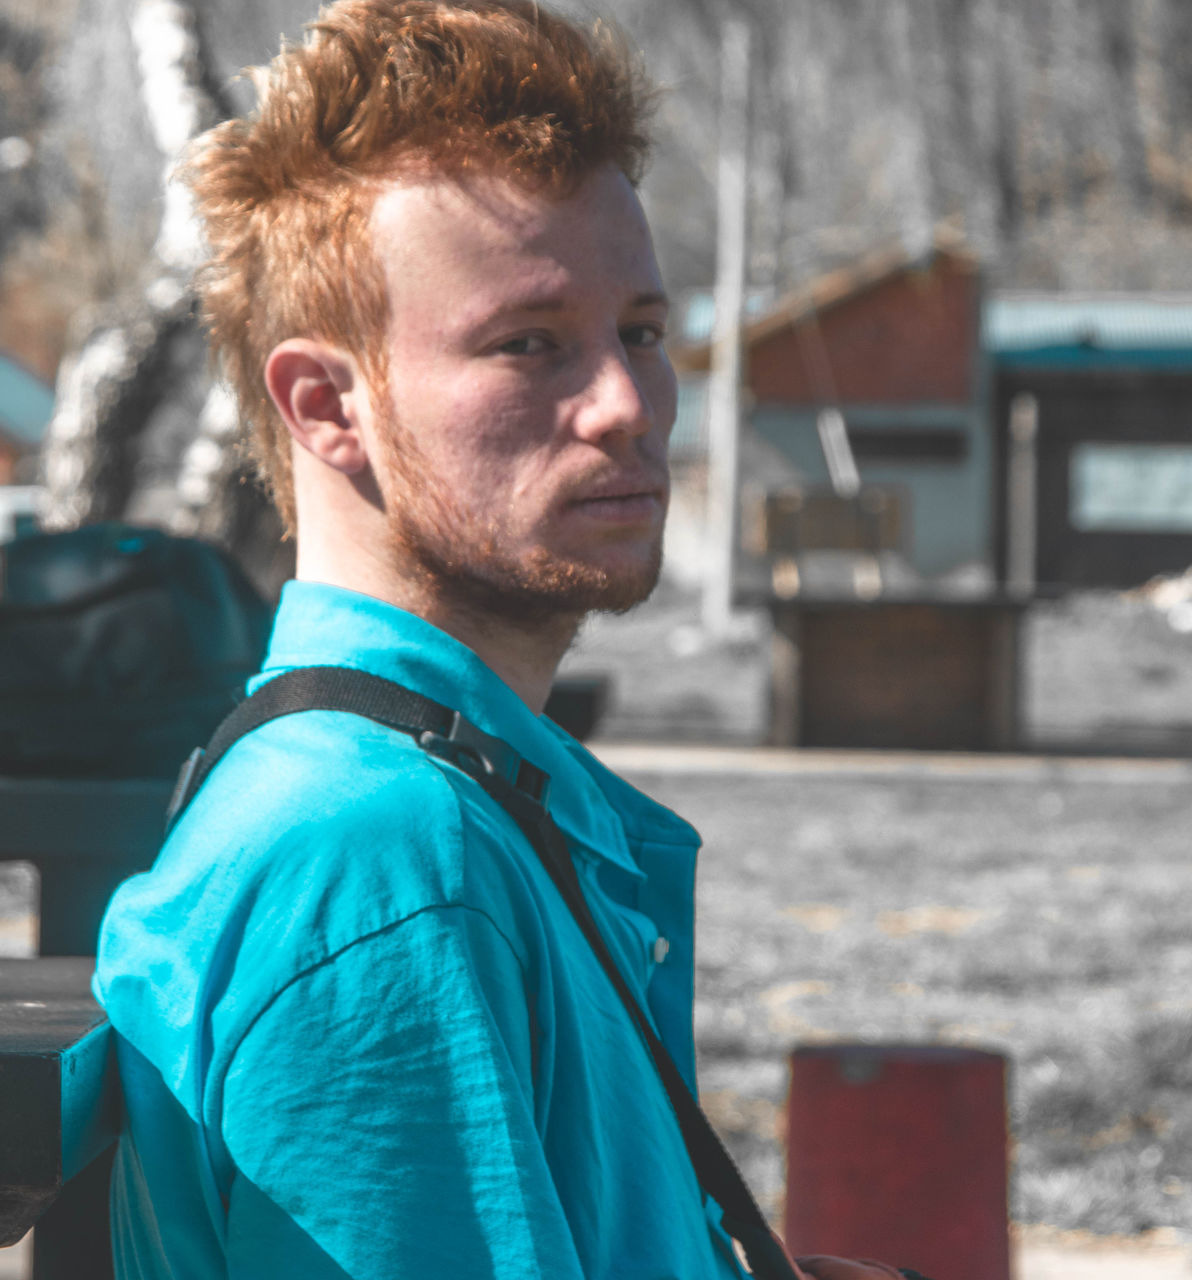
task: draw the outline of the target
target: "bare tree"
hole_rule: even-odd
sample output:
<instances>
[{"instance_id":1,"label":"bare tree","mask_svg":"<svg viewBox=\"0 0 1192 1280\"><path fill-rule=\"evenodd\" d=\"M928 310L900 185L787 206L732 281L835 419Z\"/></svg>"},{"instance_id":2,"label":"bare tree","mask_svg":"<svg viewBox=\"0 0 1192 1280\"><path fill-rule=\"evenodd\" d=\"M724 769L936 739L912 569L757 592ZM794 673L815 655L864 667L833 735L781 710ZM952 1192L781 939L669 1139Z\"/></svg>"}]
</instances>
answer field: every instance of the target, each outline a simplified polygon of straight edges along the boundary
<instances>
[{"instance_id":1,"label":"bare tree","mask_svg":"<svg viewBox=\"0 0 1192 1280\"><path fill-rule=\"evenodd\" d=\"M199 533L234 546L265 579L287 554L276 549L280 532L247 474L237 444L237 422L228 394L209 374L203 342L198 334L190 278L203 249L186 192L170 175L190 139L233 110L200 23L199 0L97 0L64 56L58 87L105 81L101 119L65 120L58 140L78 189L91 188L109 253L125 265L112 273L109 295L91 309L74 347L60 367L56 410L42 454L50 526L69 527L98 519L139 518L165 524L178 532ZM125 92L112 94L111 74L117 64L128 74Z\"/></svg>"},{"instance_id":2,"label":"bare tree","mask_svg":"<svg viewBox=\"0 0 1192 1280\"><path fill-rule=\"evenodd\" d=\"M47 438L43 461L49 500L47 519L51 525L66 526L120 515L128 505L134 483L131 451L165 392L172 345L190 319L187 278L197 255L193 222L167 172L191 137L219 114L217 106L203 88L202 52L197 38L193 10L178 0L128 0L115 17L125 25L135 62L135 80L148 136L142 141L156 149L159 169L166 175L158 229L142 265L120 299L109 304L79 348L67 358L60 374L56 413Z\"/></svg>"}]
</instances>

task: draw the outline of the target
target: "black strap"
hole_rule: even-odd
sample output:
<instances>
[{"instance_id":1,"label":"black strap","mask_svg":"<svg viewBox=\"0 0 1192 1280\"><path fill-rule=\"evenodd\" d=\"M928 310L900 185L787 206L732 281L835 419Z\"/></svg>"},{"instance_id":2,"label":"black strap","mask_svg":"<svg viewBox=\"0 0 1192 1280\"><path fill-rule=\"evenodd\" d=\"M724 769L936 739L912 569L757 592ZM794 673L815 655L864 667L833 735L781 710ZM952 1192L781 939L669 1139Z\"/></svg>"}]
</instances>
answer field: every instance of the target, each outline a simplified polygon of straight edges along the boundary
<instances>
[{"instance_id":1,"label":"black strap","mask_svg":"<svg viewBox=\"0 0 1192 1280\"><path fill-rule=\"evenodd\" d=\"M306 710L344 711L363 716L420 739L425 734L448 741L460 752L470 753L487 768L498 771L524 793L545 803L549 788L549 776L518 755L506 742L485 733L452 709L389 680L358 670L333 665L292 669L269 680L235 708L217 728L206 748L197 748L182 766L167 812L167 831L222 757L239 738L274 718Z\"/></svg>"},{"instance_id":2,"label":"black strap","mask_svg":"<svg viewBox=\"0 0 1192 1280\"><path fill-rule=\"evenodd\" d=\"M269 720L306 709L341 710L364 716L414 736L423 748L450 761L474 778L514 819L553 880L642 1037L669 1098L700 1186L722 1207L724 1228L740 1244L752 1274L766 1280L794 1280L795 1272L736 1167L619 970L588 907L564 836L544 804L549 779L500 740L487 735L451 709L382 678L349 668L313 667L290 671L269 681L237 707L216 731L207 749L195 753L183 768L170 810L170 823L175 820L229 747L240 737Z\"/></svg>"},{"instance_id":3,"label":"black strap","mask_svg":"<svg viewBox=\"0 0 1192 1280\"><path fill-rule=\"evenodd\" d=\"M491 774L476 777L480 783L514 818L553 880L642 1037L668 1095L699 1182L723 1209L726 1229L746 1247L746 1242L734 1227L739 1225L763 1234L767 1242L781 1253L740 1173L691 1092L675 1062L635 998L608 949L585 898L564 835L543 806L513 790L503 779ZM785 1271L769 1272L753 1267L755 1275L793 1275L788 1263Z\"/></svg>"}]
</instances>

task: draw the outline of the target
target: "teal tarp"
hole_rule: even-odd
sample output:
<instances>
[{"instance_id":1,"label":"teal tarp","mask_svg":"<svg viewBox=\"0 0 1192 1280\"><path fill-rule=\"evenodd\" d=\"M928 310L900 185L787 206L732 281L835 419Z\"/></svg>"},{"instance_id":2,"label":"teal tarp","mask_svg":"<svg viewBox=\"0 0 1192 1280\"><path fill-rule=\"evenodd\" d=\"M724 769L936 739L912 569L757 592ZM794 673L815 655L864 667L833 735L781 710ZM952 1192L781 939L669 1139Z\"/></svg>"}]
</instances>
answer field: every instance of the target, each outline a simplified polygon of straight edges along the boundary
<instances>
[{"instance_id":1,"label":"teal tarp","mask_svg":"<svg viewBox=\"0 0 1192 1280\"><path fill-rule=\"evenodd\" d=\"M0 431L27 446L36 447L41 441L52 414L54 399L52 390L37 377L9 358L0 354Z\"/></svg>"}]
</instances>

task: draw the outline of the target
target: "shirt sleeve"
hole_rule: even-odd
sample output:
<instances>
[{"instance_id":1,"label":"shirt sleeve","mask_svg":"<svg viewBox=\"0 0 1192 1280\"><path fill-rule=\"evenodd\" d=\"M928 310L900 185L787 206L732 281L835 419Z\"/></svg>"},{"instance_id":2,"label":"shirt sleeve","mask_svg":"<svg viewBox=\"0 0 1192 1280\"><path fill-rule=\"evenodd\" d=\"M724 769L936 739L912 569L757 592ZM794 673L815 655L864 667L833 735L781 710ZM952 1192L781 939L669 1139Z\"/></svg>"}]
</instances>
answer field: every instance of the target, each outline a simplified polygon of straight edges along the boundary
<instances>
[{"instance_id":1,"label":"shirt sleeve","mask_svg":"<svg viewBox=\"0 0 1192 1280\"><path fill-rule=\"evenodd\" d=\"M289 1280L402 1280L406 1277L580 1280L581 1270L534 1123L534 1022L521 967L511 944L483 912L465 907L434 907L356 943L291 982L258 1018L239 1046L224 1080L223 1139L236 1168L228 1209L228 1280L284 1276Z\"/></svg>"}]
</instances>

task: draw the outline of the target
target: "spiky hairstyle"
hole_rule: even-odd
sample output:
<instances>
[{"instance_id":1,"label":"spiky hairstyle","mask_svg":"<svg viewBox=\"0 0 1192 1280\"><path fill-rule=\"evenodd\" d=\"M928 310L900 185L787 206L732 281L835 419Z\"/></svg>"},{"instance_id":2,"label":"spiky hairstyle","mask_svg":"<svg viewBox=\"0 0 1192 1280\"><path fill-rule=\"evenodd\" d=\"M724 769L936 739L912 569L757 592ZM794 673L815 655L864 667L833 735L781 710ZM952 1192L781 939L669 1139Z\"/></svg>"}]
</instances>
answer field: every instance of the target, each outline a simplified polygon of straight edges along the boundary
<instances>
[{"instance_id":1,"label":"spiky hairstyle","mask_svg":"<svg viewBox=\"0 0 1192 1280\"><path fill-rule=\"evenodd\" d=\"M390 311L383 276L371 245L370 216L382 182L411 169L453 174L493 169L524 185L564 193L597 167L614 164L635 184L645 163L651 92L638 64L614 30L601 23L587 31L528 0L341 0L322 9L301 43L285 47L269 67L256 70L259 104L254 114L222 123L194 143L182 170L205 228L211 256L196 281L215 352L237 397L257 469L290 529L294 518L289 436L265 389L264 368L269 352L286 337L320 338L353 351L375 383L384 384L384 339Z\"/></svg>"}]
</instances>

